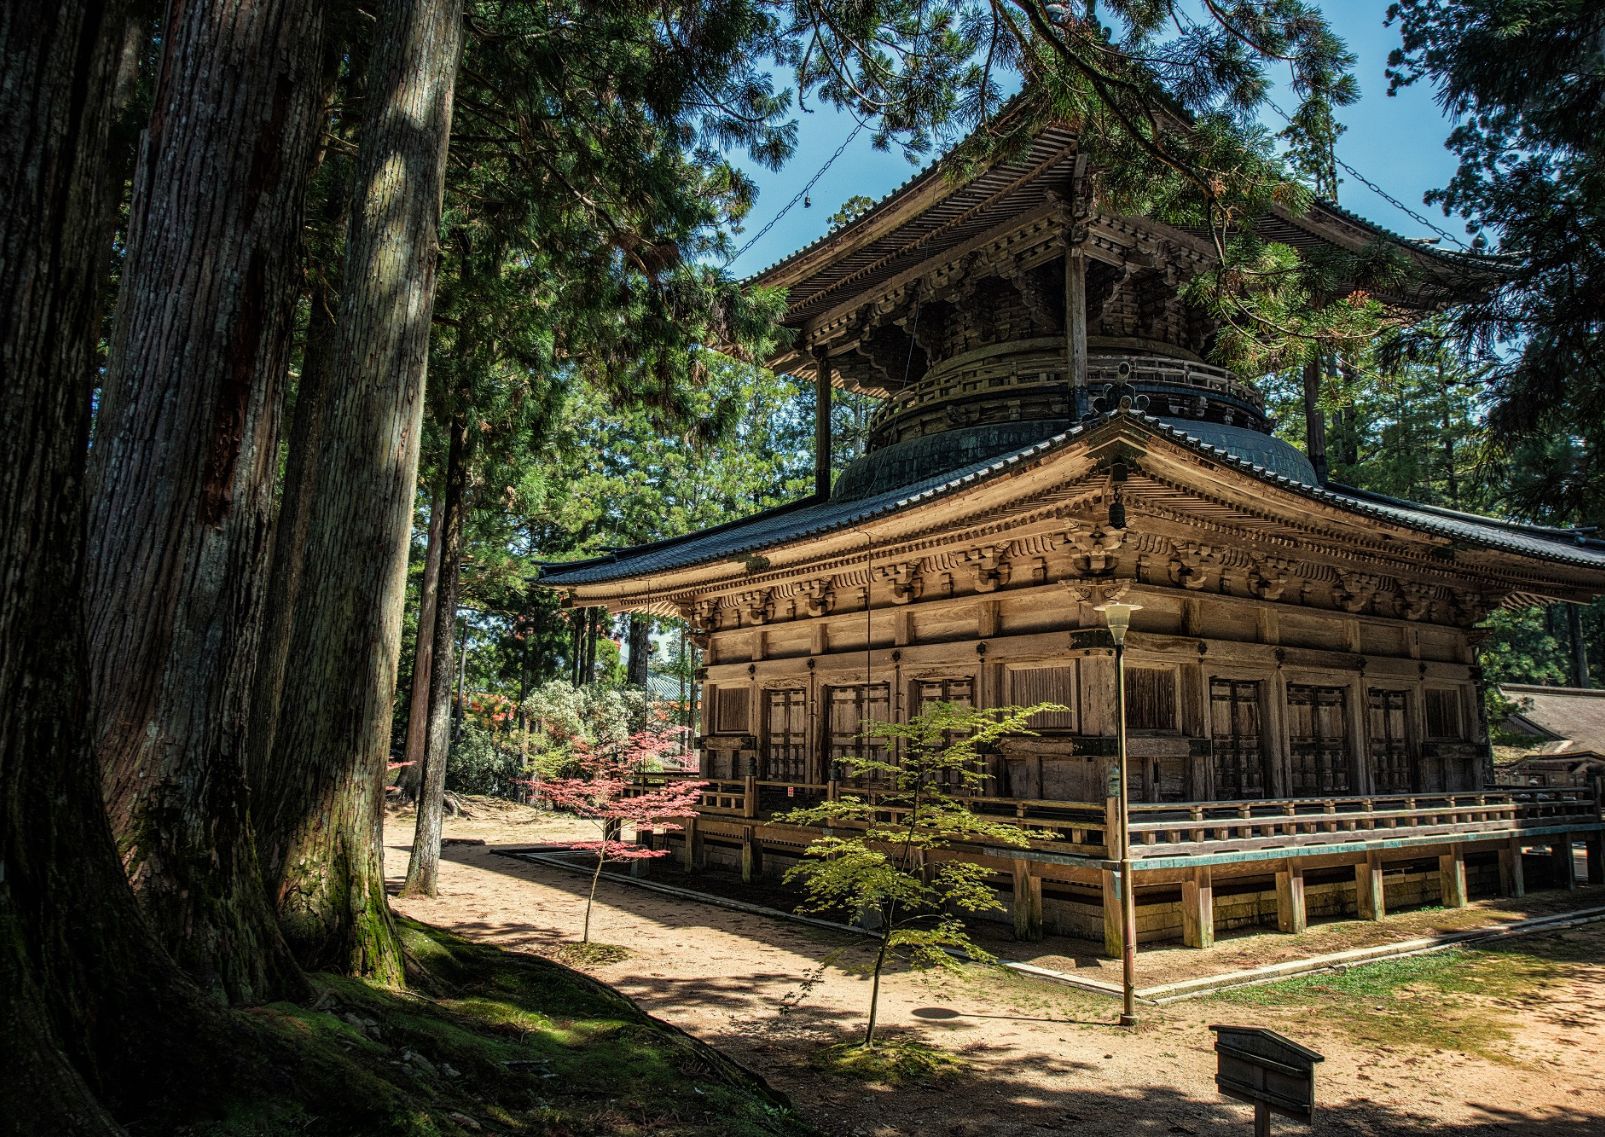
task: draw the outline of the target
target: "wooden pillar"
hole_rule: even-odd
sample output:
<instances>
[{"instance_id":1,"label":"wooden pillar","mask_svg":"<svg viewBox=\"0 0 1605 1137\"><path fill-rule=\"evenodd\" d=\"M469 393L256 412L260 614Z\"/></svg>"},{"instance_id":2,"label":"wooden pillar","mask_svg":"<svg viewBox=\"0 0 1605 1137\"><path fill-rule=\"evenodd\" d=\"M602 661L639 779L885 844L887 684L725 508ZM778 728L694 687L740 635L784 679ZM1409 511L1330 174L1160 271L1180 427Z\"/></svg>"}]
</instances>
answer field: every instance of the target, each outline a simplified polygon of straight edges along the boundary
<instances>
[{"instance_id":1,"label":"wooden pillar","mask_svg":"<svg viewBox=\"0 0 1605 1137\"><path fill-rule=\"evenodd\" d=\"M1215 939L1212 875L1212 869L1208 866L1193 869L1190 876L1182 881L1182 893L1183 942L1186 946L1202 949L1212 947Z\"/></svg>"},{"instance_id":2,"label":"wooden pillar","mask_svg":"<svg viewBox=\"0 0 1605 1137\"><path fill-rule=\"evenodd\" d=\"M1101 870L1102 887L1102 902L1105 955L1119 960L1123 953L1122 916L1121 901L1116 885L1117 873L1110 869Z\"/></svg>"},{"instance_id":3,"label":"wooden pillar","mask_svg":"<svg viewBox=\"0 0 1605 1137\"><path fill-rule=\"evenodd\" d=\"M1586 853L1586 883L1591 884L1605 884L1605 831L1595 830L1583 835Z\"/></svg>"},{"instance_id":4,"label":"wooden pillar","mask_svg":"<svg viewBox=\"0 0 1605 1137\"><path fill-rule=\"evenodd\" d=\"M1296 861L1288 860L1276 875L1278 929L1283 932L1297 934L1306 931L1307 921L1303 867Z\"/></svg>"},{"instance_id":5,"label":"wooden pillar","mask_svg":"<svg viewBox=\"0 0 1605 1137\"><path fill-rule=\"evenodd\" d=\"M1078 418L1087 411L1086 389L1088 368L1086 278L1086 258L1081 246L1073 244L1067 247L1065 276L1067 356L1068 378L1072 396L1072 416Z\"/></svg>"},{"instance_id":6,"label":"wooden pillar","mask_svg":"<svg viewBox=\"0 0 1605 1137\"><path fill-rule=\"evenodd\" d=\"M1571 833L1551 835L1551 859L1556 887L1574 890L1577 886Z\"/></svg>"},{"instance_id":7,"label":"wooden pillar","mask_svg":"<svg viewBox=\"0 0 1605 1137\"><path fill-rule=\"evenodd\" d=\"M684 824L683 834L684 844L682 852L682 860L683 866L688 872L700 867L700 838L698 830L698 820L695 816L687 818Z\"/></svg>"},{"instance_id":8,"label":"wooden pillar","mask_svg":"<svg viewBox=\"0 0 1605 1137\"><path fill-rule=\"evenodd\" d=\"M750 883L761 873L761 851L755 837L754 829L750 826L743 829L740 857L740 869L743 882Z\"/></svg>"},{"instance_id":9,"label":"wooden pillar","mask_svg":"<svg viewBox=\"0 0 1605 1137\"><path fill-rule=\"evenodd\" d=\"M1357 906L1358 918L1375 921L1381 919L1386 915L1385 884L1382 860L1379 853L1367 852L1365 860L1355 866Z\"/></svg>"},{"instance_id":10,"label":"wooden pillar","mask_svg":"<svg viewBox=\"0 0 1605 1137\"><path fill-rule=\"evenodd\" d=\"M1501 894L1507 897L1520 898L1525 895L1525 888L1522 841L1520 837L1512 836L1500 849L1499 860L1501 887Z\"/></svg>"},{"instance_id":11,"label":"wooden pillar","mask_svg":"<svg viewBox=\"0 0 1605 1137\"><path fill-rule=\"evenodd\" d=\"M815 419L815 495L821 499L829 498L831 489L832 444L831 419L833 392L828 350L821 345L814 348L816 408Z\"/></svg>"},{"instance_id":12,"label":"wooden pillar","mask_svg":"<svg viewBox=\"0 0 1605 1137\"><path fill-rule=\"evenodd\" d=\"M1467 905L1467 889L1466 870L1463 846L1457 844L1452 847L1450 852L1440 855L1439 859L1441 904L1447 908L1461 908Z\"/></svg>"},{"instance_id":13,"label":"wooden pillar","mask_svg":"<svg viewBox=\"0 0 1605 1137\"><path fill-rule=\"evenodd\" d=\"M1043 933L1042 890L1042 879L1030 872L1029 863L1021 858L1012 861L1013 873L1013 895L1012 910L1016 939L1028 941L1041 940Z\"/></svg>"}]
</instances>

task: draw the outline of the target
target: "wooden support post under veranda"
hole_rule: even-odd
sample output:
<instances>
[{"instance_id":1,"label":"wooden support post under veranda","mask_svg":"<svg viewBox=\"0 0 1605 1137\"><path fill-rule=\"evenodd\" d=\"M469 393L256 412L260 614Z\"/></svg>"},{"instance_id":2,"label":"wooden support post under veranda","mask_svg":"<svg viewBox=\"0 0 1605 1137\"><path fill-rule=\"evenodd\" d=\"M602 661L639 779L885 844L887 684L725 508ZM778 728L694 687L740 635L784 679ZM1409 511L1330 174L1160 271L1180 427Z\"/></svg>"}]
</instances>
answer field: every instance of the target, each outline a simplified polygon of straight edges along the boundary
<instances>
[{"instance_id":1,"label":"wooden support post under veranda","mask_svg":"<svg viewBox=\"0 0 1605 1137\"><path fill-rule=\"evenodd\" d=\"M1375 921L1382 919L1386 913L1385 880L1382 859L1375 851L1366 853L1365 860L1355 865L1357 914L1360 919Z\"/></svg>"},{"instance_id":2,"label":"wooden support post under veranda","mask_svg":"<svg viewBox=\"0 0 1605 1137\"><path fill-rule=\"evenodd\" d=\"M1278 929L1283 932L1296 934L1304 932L1307 926L1304 871L1300 862L1289 860L1277 871L1276 880Z\"/></svg>"}]
</instances>

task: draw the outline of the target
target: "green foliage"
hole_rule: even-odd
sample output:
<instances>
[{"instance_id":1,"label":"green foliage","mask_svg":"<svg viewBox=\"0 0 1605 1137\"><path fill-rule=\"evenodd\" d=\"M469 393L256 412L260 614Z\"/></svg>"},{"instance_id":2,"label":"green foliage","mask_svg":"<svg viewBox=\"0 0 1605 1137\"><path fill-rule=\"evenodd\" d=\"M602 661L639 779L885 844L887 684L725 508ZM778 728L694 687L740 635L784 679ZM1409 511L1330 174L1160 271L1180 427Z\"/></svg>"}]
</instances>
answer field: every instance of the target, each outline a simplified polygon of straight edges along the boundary
<instances>
[{"instance_id":1,"label":"green foliage","mask_svg":"<svg viewBox=\"0 0 1605 1137\"><path fill-rule=\"evenodd\" d=\"M1438 315L1345 356L1341 367L1324 367L1319 403L1325 419L1331 480L1416 502L1475 512L1499 511L1506 506L1501 493L1503 482L1488 465L1483 410L1484 369L1465 360L1455 344L1448 321ZM1283 438L1302 447L1305 440L1302 372L1294 371L1275 374L1260 384Z\"/></svg>"},{"instance_id":2,"label":"green foliage","mask_svg":"<svg viewBox=\"0 0 1605 1137\"><path fill-rule=\"evenodd\" d=\"M518 779L523 776L523 764L517 750L505 745L506 733L491 730L472 721L463 721L451 743L447 761L446 784L448 789L460 793L515 797Z\"/></svg>"},{"instance_id":3,"label":"green foliage","mask_svg":"<svg viewBox=\"0 0 1605 1137\"><path fill-rule=\"evenodd\" d=\"M1457 123L1446 144L1460 160L1453 179L1427 199L1466 216L1480 246L1493 242L1507 258L1504 284L1460 314L1459 327L1468 343L1486 354L1492 367L1491 438L1512 457L1531 440L1563 439L1574 453L1575 476L1533 485L1527 508L1558 508L1573 521L1605 519L1605 370L1599 297L1605 287L1605 62L1599 47L1605 32L1605 7L1592 0L1396 0L1387 13L1401 31L1401 46L1388 61L1393 88L1425 80Z\"/></svg>"},{"instance_id":4,"label":"green foliage","mask_svg":"<svg viewBox=\"0 0 1605 1137\"><path fill-rule=\"evenodd\" d=\"M1032 733L1026 725L1035 713L1065 709L1053 704L981 709L937 701L905 723L871 723L864 733L887 744L889 759L849 756L839 760L846 777L877 786L869 795L853 794L779 815L780 822L836 830L813 841L784 879L801 885L807 898L802 910L843 914L878 921L879 945L872 968L874 979L865 1047L874 1046L880 972L890 957L905 957L916 967L946 966L955 951L979 962L992 958L969 939L961 915L1003 908L987 882L991 872L981 864L938 856L959 842L1024 847L1036 833L974 812L965 799L979 795L987 780L982 755L1004 737Z\"/></svg>"},{"instance_id":5,"label":"green foliage","mask_svg":"<svg viewBox=\"0 0 1605 1137\"><path fill-rule=\"evenodd\" d=\"M874 204L874 199L864 194L853 194L846 199L837 211L827 218L827 224L832 228L838 228L846 225L867 213Z\"/></svg>"}]
</instances>

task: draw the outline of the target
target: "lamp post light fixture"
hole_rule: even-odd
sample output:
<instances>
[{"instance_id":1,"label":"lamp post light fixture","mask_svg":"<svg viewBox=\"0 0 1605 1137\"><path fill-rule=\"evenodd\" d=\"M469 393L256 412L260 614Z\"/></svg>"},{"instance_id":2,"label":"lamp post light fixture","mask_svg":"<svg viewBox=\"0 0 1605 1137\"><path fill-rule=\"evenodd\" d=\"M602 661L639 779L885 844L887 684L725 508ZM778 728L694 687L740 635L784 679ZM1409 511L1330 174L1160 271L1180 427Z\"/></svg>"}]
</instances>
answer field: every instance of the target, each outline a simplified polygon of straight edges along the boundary
<instances>
[{"instance_id":1,"label":"lamp post light fixture","mask_svg":"<svg viewBox=\"0 0 1605 1137\"><path fill-rule=\"evenodd\" d=\"M1119 783L1118 806L1120 885L1122 909L1122 967L1123 1011L1120 1017L1120 1026L1135 1026L1135 977L1136 931L1133 867L1131 853L1124 645L1132 614L1142 605L1110 602L1097 606L1096 610L1103 613L1114 644L1116 679L1116 723Z\"/></svg>"}]
</instances>

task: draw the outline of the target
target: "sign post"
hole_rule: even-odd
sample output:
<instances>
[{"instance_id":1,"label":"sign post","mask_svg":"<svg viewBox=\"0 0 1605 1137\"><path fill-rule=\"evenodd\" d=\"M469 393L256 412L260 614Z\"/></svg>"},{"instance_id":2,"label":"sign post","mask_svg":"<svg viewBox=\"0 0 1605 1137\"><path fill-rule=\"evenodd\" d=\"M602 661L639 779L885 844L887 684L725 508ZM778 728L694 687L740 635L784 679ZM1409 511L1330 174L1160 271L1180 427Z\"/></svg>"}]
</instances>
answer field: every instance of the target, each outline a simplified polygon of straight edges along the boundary
<instances>
[{"instance_id":1,"label":"sign post","mask_svg":"<svg viewBox=\"0 0 1605 1137\"><path fill-rule=\"evenodd\" d=\"M1255 1106L1255 1137L1269 1137L1272 1111L1312 1126L1315 1108L1315 1065L1325 1057L1266 1028L1215 1024L1209 1028L1215 1033L1218 1064L1216 1083L1222 1094Z\"/></svg>"}]
</instances>

